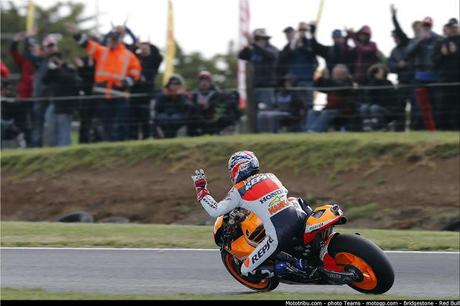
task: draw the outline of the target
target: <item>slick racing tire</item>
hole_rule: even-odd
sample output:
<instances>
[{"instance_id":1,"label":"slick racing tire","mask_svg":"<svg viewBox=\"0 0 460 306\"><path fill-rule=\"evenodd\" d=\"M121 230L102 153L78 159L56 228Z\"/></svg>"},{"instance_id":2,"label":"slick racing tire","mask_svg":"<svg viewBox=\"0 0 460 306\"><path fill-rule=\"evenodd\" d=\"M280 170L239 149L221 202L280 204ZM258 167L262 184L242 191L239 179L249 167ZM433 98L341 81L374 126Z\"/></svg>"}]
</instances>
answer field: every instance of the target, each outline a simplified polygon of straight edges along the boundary
<instances>
[{"instance_id":1,"label":"slick racing tire","mask_svg":"<svg viewBox=\"0 0 460 306\"><path fill-rule=\"evenodd\" d=\"M358 235L338 234L332 239L328 247L328 252L334 259L337 265L346 269L352 266L360 270L362 274L363 278L359 281L349 284L349 286L358 291L369 294L381 294L387 292L392 286L394 282L394 271L389 260L382 250L376 245L370 241L363 238Z\"/></svg>"},{"instance_id":2,"label":"slick racing tire","mask_svg":"<svg viewBox=\"0 0 460 306\"><path fill-rule=\"evenodd\" d=\"M235 261L233 256L229 253L221 249L221 256L223 263L227 270L232 276L234 278L239 282L245 286L253 290L261 292L265 292L273 290L279 285L279 281L277 277L267 278L262 278L246 277L240 274L241 265L241 261Z\"/></svg>"}]
</instances>

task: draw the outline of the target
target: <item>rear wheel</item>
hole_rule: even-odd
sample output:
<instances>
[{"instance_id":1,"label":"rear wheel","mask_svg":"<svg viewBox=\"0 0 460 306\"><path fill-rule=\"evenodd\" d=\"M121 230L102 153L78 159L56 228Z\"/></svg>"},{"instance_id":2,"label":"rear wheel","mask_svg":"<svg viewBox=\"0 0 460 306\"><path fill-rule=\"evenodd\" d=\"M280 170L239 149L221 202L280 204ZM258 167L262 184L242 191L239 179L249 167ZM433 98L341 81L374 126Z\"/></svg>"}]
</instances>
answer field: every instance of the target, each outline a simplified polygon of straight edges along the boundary
<instances>
[{"instance_id":1,"label":"rear wheel","mask_svg":"<svg viewBox=\"0 0 460 306\"><path fill-rule=\"evenodd\" d=\"M354 282L348 285L359 292L372 294L380 294L384 293L390 289L394 282L394 271L387 257L381 249L373 243L357 235L340 234L335 236L331 241L328 248L328 252L334 259L337 265L343 267L344 270L351 266L359 269L363 277L359 282Z\"/></svg>"},{"instance_id":2,"label":"rear wheel","mask_svg":"<svg viewBox=\"0 0 460 306\"><path fill-rule=\"evenodd\" d=\"M259 279L250 277L246 277L240 274L241 264L239 261L235 261L233 256L222 249L221 253L221 257L224 265L230 274L239 282L245 286L256 291L260 291L261 292L274 290L279 284L279 280L276 277Z\"/></svg>"}]
</instances>

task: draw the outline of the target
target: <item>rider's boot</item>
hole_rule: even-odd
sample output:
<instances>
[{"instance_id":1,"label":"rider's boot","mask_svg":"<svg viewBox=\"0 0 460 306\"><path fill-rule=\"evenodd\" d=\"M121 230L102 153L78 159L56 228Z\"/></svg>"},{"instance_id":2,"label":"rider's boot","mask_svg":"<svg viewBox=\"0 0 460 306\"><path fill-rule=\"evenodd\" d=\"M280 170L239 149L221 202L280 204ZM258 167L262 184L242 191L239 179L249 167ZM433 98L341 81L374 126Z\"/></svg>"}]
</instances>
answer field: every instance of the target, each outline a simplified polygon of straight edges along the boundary
<instances>
[{"instance_id":1,"label":"rider's boot","mask_svg":"<svg viewBox=\"0 0 460 306\"><path fill-rule=\"evenodd\" d=\"M297 259L295 263L295 267L307 275L308 275L309 278L314 278L318 277L318 267L309 266L307 263L307 261L303 259Z\"/></svg>"}]
</instances>

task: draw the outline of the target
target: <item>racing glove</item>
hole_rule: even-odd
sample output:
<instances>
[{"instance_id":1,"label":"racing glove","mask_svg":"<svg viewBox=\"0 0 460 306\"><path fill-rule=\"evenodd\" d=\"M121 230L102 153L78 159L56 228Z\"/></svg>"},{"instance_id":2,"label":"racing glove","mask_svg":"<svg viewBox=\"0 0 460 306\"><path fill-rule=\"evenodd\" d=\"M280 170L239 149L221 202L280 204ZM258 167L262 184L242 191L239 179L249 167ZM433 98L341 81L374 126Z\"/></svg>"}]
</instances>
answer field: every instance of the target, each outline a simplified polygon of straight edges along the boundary
<instances>
[{"instance_id":1,"label":"racing glove","mask_svg":"<svg viewBox=\"0 0 460 306\"><path fill-rule=\"evenodd\" d=\"M200 201L207 195L209 195L209 191L207 189L207 183L205 174L203 169L198 169L200 170L195 170L195 175L191 176L195 186L196 196L198 201Z\"/></svg>"}]
</instances>

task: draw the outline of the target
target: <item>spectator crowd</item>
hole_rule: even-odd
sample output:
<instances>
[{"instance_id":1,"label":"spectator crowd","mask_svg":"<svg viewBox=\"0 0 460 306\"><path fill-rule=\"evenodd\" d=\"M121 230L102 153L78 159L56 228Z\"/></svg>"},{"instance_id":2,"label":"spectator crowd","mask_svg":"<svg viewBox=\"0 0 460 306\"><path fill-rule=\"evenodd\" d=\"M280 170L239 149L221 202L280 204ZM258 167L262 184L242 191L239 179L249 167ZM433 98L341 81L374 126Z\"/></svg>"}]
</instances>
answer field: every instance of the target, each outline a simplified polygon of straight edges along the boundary
<instances>
[{"instance_id":1,"label":"spectator crowd","mask_svg":"<svg viewBox=\"0 0 460 306\"><path fill-rule=\"evenodd\" d=\"M459 66L460 54L460 37L458 19L452 18L444 25L442 34L433 33L433 20L429 17L412 22L412 34L406 33L398 21L396 8L391 6L394 46L388 57L382 54L372 36L372 29L364 24L357 32L348 28L331 32L331 44L317 41L315 23L298 22L297 30L290 26L285 28L286 44L280 49L272 45L265 29L260 28L246 34L248 43L238 52L238 58L252 64L251 91L248 116L254 116L257 132L277 133L281 130L295 132L324 132L332 130L349 131L459 130L460 106L459 96L460 80ZM117 26L101 38L80 32L74 24L66 24L65 35L71 35L87 55L70 60L65 58L59 48L58 35L48 34L39 44L36 31L17 33L11 43L9 51L20 73L20 79L15 92L11 88L8 67L1 63L2 89L2 140L16 139L21 147L66 146L72 143L72 122L79 122L79 143L177 137L179 129L189 136L222 134L238 125L241 115L238 92L232 89L222 90L216 85L210 72L205 70L197 71L196 88L188 92L181 75L172 75L162 89L155 88L155 80L163 58L158 48L149 42L140 41L127 26ZM326 94L326 104L320 109L316 106L317 91ZM388 78L389 73L396 73L398 82L394 84ZM319 57L324 59L325 67L319 72Z\"/></svg>"}]
</instances>

